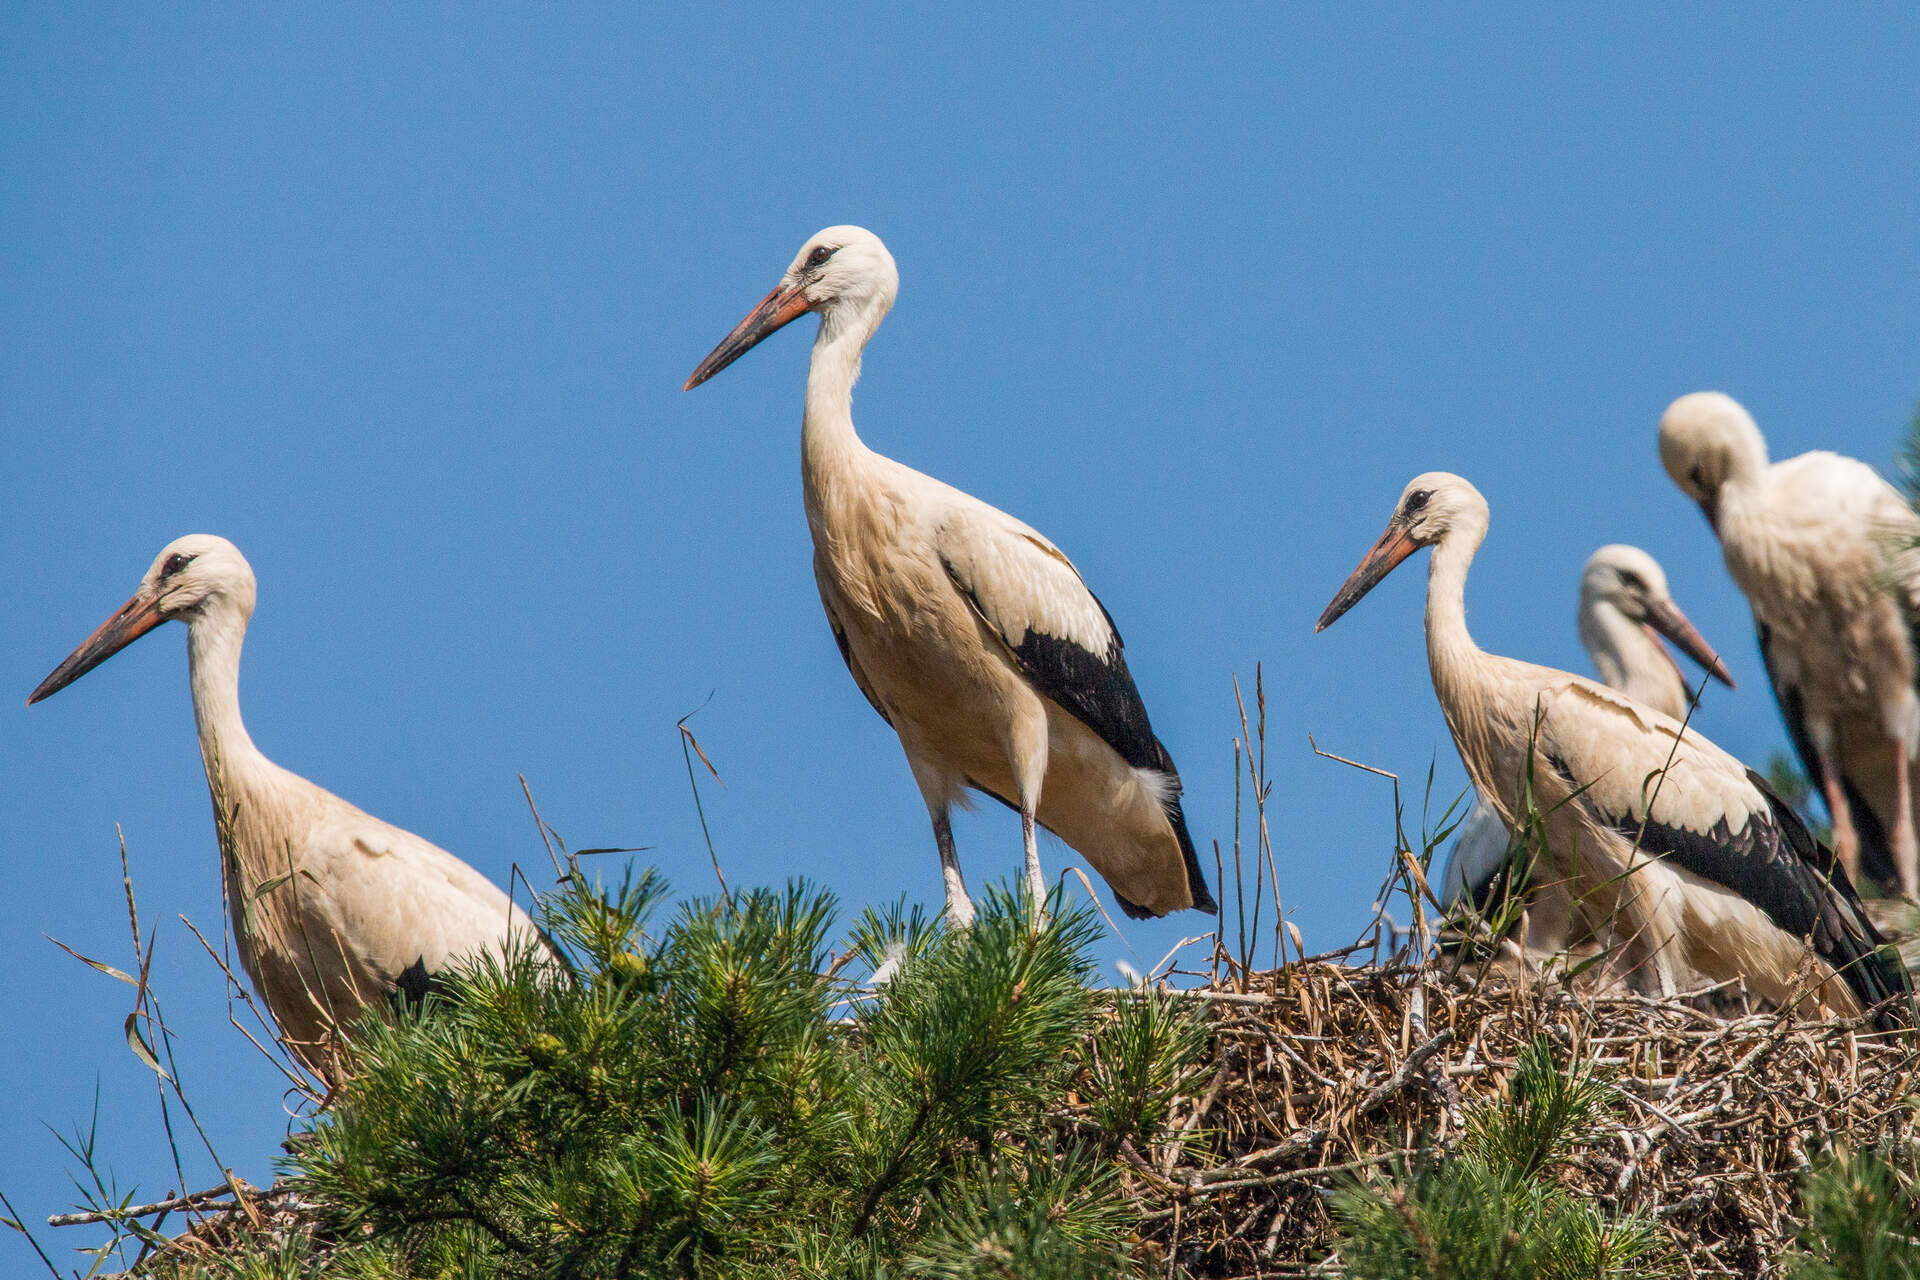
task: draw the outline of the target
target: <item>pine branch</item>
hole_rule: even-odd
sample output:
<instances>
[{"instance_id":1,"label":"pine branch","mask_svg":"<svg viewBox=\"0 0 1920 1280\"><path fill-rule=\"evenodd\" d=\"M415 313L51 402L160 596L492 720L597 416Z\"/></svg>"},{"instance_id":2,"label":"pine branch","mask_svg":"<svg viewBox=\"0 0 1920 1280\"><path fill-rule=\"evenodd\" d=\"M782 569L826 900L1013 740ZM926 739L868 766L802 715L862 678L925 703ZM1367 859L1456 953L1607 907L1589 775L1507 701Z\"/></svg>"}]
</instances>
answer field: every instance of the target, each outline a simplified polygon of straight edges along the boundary
<instances>
[{"instance_id":1,"label":"pine branch","mask_svg":"<svg viewBox=\"0 0 1920 1280\"><path fill-rule=\"evenodd\" d=\"M892 1188L899 1176L907 1156L911 1151L932 1110L931 1101L922 1101L905 1135L887 1166L870 1187L850 1229L852 1235L857 1237L864 1234L881 1197Z\"/></svg>"}]
</instances>

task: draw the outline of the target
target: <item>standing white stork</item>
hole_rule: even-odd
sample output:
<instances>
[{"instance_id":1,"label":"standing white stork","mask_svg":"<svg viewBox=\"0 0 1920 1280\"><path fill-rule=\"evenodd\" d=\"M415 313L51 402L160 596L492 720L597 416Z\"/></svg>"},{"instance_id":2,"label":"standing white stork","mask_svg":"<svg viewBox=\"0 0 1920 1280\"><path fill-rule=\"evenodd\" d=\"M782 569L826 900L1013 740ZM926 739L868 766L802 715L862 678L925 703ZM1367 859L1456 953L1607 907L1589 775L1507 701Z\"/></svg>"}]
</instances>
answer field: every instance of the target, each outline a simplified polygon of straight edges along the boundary
<instances>
[{"instance_id":1,"label":"standing white stork","mask_svg":"<svg viewBox=\"0 0 1920 1280\"><path fill-rule=\"evenodd\" d=\"M1920 517L1869 465L1821 450L1770 465L1765 441L1747 410L1722 392L1698 392L1676 399L1661 418L1658 441L1663 465L1676 484L1698 503L1721 541L1727 570L1750 601L1766 667L1791 738L1809 777L1821 789L1833 824L1835 847L1849 874L1920 895L1920 846L1917 842L1912 760L1920 750L1920 697L1916 693L1916 642L1920 642L1920 578L1909 549L1920 540Z\"/></svg>"},{"instance_id":2,"label":"standing white stork","mask_svg":"<svg viewBox=\"0 0 1920 1280\"><path fill-rule=\"evenodd\" d=\"M802 433L802 479L817 585L839 650L861 692L897 733L932 820L942 866L949 923L964 927L973 916L950 830L949 811L971 786L1021 813L1027 885L1037 910L1046 897L1034 833L1037 822L1080 852L1107 881L1126 913L1139 918L1186 908L1216 911L1183 818L1176 767L1151 727L1112 620L1064 554L1032 528L991 506L866 448L855 430L850 406L864 348L894 303L899 279L893 258L877 235L856 226L836 226L819 232L801 249L779 283L691 374L685 390L711 378L769 335L811 310L821 317L807 383Z\"/></svg>"},{"instance_id":3,"label":"standing white stork","mask_svg":"<svg viewBox=\"0 0 1920 1280\"><path fill-rule=\"evenodd\" d=\"M1672 598L1664 571L1653 557L1637 547L1614 543L1597 549L1583 567L1577 616L1578 632L1604 684L1677 721L1686 721L1691 695L1684 676L1660 640L1663 635L1730 688L1735 683L1723 663ZM1508 860L1512 836L1490 801L1476 792L1475 805L1461 827L1443 873L1442 904L1447 909L1467 900L1485 907ZM1549 954L1565 949L1573 904L1561 885L1535 879L1530 896L1527 947L1536 954Z\"/></svg>"},{"instance_id":4,"label":"standing white stork","mask_svg":"<svg viewBox=\"0 0 1920 1280\"><path fill-rule=\"evenodd\" d=\"M1385 531L1323 613L1315 630L1329 626L1416 549L1432 546L1426 609L1427 648L1435 691L1471 780L1511 825L1520 813L1527 775L1547 833L1547 857L1584 909L1612 923L1629 979L1668 995L1694 974L1713 980L1743 979L1759 995L1779 1003L1795 998L1808 948L1816 963L1810 995L1824 1009L1850 1017L1876 1007L1882 1025L1911 1024L1913 1009L1905 971L1879 949L1882 941L1833 857L1752 771L1679 722L1594 680L1485 653L1474 644L1466 626L1464 590L1469 565L1488 528L1488 504L1469 482L1448 473L1427 473L1408 484Z\"/></svg>"},{"instance_id":5,"label":"standing white stork","mask_svg":"<svg viewBox=\"0 0 1920 1280\"><path fill-rule=\"evenodd\" d=\"M237 694L243 637L256 601L256 577L236 546L218 536L189 534L161 550L132 597L49 674L27 699L30 705L64 688L155 627L176 617L187 622L192 703L222 851L224 888L242 964L291 1049L314 1072L333 1083L342 1075L340 1036L366 1006L425 995L435 974L454 961L541 951L546 946L534 923L495 884L449 852L369 815L267 759L253 743L242 721Z\"/></svg>"}]
</instances>

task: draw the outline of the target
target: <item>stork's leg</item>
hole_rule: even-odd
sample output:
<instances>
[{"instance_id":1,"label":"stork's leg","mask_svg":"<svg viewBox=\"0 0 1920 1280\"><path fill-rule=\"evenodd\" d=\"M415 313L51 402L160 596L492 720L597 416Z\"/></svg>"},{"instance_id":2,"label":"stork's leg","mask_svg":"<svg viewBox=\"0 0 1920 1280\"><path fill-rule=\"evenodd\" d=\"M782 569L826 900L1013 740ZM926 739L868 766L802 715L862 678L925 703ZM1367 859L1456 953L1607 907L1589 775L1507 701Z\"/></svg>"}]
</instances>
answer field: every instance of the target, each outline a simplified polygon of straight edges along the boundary
<instances>
[{"instance_id":1,"label":"stork's leg","mask_svg":"<svg viewBox=\"0 0 1920 1280\"><path fill-rule=\"evenodd\" d=\"M1032 813L1023 806L1022 819L1026 886L1037 913L1043 916L1046 896L1046 885L1037 850L1036 820Z\"/></svg>"},{"instance_id":2,"label":"stork's leg","mask_svg":"<svg viewBox=\"0 0 1920 1280\"><path fill-rule=\"evenodd\" d=\"M1527 901L1526 927L1522 935L1530 959L1541 960L1567 950L1571 927L1572 902L1564 884L1559 882L1541 884L1536 881L1537 886Z\"/></svg>"},{"instance_id":3,"label":"stork's leg","mask_svg":"<svg viewBox=\"0 0 1920 1280\"><path fill-rule=\"evenodd\" d=\"M1832 745L1830 732L1822 732L1810 726L1823 776L1822 789L1832 826L1834 851L1849 880L1857 884L1860 877L1859 839L1851 817L1850 807L1842 780L1839 762Z\"/></svg>"},{"instance_id":4,"label":"stork's leg","mask_svg":"<svg viewBox=\"0 0 1920 1280\"><path fill-rule=\"evenodd\" d=\"M955 929L969 928L976 914L965 886L958 860L948 813L944 807L933 814L932 820L942 869L945 892L945 913L949 927Z\"/></svg>"},{"instance_id":5,"label":"stork's leg","mask_svg":"<svg viewBox=\"0 0 1920 1280\"><path fill-rule=\"evenodd\" d=\"M1673 957L1669 953L1676 931L1671 922L1663 919L1662 888L1651 882L1650 859L1638 852L1631 854L1631 872L1620 885L1620 895L1611 916L1613 954L1607 967L1611 974L1625 980L1630 989L1646 995L1668 998L1678 993Z\"/></svg>"},{"instance_id":6,"label":"stork's leg","mask_svg":"<svg viewBox=\"0 0 1920 1280\"><path fill-rule=\"evenodd\" d=\"M1046 925L1046 884L1037 849L1037 816L1048 760L1048 743L1046 713L1043 706L1036 705L1031 714L1016 718L1009 735L1009 757L1013 770L1022 824L1025 884L1032 903L1036 930Z\"/></svg>"},{"instance_id":7,"label":"stork's leg","mask_svg":"<svg viewBox=\"0 0 1920 1280\"><path fill-rule=\"evenodd\" d=\"M936 758L903 736L902 745L932 822L941 865L945 894L945 914L949 928L964 929L971 925L976 914L962 877L950 824L950 808L958 791L957 782L936 763Z\"/></svg>"},{"instance_id":8,"label":"stork's leg","mask_svg":"<svg viewBox=\"0 0 1920 1280\"><path fill-rule=\"evenodd\" d=\"M1638 993L1663 998L1670 998L1677 994L1678 987L1671 958L1668 953L1671 938L1658 935L1652 919L1640 919L1637 913L1628 913L1624 921L1631 931L1624 939L1623 954L1627 984Z\"/></svg>"},{"instance_id":9,"label":"stork's leg","mask_svg":"<svg viewBox=\"0 0 1920 1280\"><path fill-rule=\"evenodd\" d=\"M1893 747L1895 757L1896 811L1891 837L1892 849L1901 893L1910 898L1920 896L1920 845L1916 844L1915 826L1913 821L1910 773L1911 763L1903 743L1895 739Z\"/></svg>"}]
</instances>

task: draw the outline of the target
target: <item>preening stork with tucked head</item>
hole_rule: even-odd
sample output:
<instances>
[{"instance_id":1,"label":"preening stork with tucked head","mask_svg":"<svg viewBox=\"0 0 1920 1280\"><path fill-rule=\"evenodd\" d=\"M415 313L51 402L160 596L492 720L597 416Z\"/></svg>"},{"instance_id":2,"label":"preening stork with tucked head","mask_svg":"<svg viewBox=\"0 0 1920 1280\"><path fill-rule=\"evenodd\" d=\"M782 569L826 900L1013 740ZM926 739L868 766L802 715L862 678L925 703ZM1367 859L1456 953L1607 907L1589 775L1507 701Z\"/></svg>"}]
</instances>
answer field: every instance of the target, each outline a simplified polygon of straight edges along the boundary
<instances>
[{"instance_id":1,"label":"preening stork with tucked head","mask_svg":"<svg viewBox=\"0 0 1920 1280\"><path fill-rule=\"evenodd\" d=\"M1551 870L1593 917L1611 922L1618 942L1610 962L1643 988L1671 995L1695 975L1716 981L1739 979L1768 1000L1787 1001L1799 995L1798 975L1810 952L1815 971L1809 994L1818 1007L1849 1017L1874 1008L1882 1025L1910 1025L1913 1013L1906 971L1885 953L1842 868L1752 771L1676 719L1592 680L1482 652L1466 629L1464 590L1468 567L1488 528L1488 504L1472 485L1456 475L1428 472L1407 485L1384 532L1323 613L1316 629L1325 629L1418 548L1432 547L1426 606L1427 648L1435 692L1471 780L1510 826L1518 822L1528 775L1544 822Z\"/></svg>"},{"instance_id":2,"label":"preening stork with tucked head","mask_svg":"<svg viewBox=\"0 0 1920 1280\"><path fill-rule=\"evenodd\" d=\"M964 927L974 916L954 848L948 814L969 787L988 793L1021 814L1026 881L1037 907L1046 896L1036 843L1036 824L1058 834L1103 876L1128 914L1139 918L1187 908L1216 911L1184 821L1177 769L1151 727L1112 620L1064 554L1038 532L996 508L866 448L854 428L850 403L864 348L894 303L899 277L892 257L878 236L857 226L821 230L804 245L774 289L694 370L686 390L705 382L782 326L812 311L821 318L807 380L801 442L804 504L813 542L816 581L838 649L861 692L897 733L931 818L943 872L948 920Z\"/></svg>"},{"instance_id":3,"label":"preening stork with tucked head","mask_svg":"<svg viewBox=\"0 0 1920 1280\"><path fill-rule=\"evenodd\" d=\"M1765 440L1747 410L1722 392L1698 392L1676 399L1661 418L1659 444L1663 465L1676 484L1698 503L1720 540L1728 572L1750 601L1768 674L1802 766L1823 795L1833 824L1835 847L1849 874L1908 895L1920 894L1920 863L1911 762L1920 750L1920 663L1920 568L1911 549L1920 539L1920 519L1895 489L1864 462L1820 450L1770 465Z\"/></svg>"},{"instance_id":4,"label":"preening stork with tucked head","mask_svg":"<svg viewBox=\"0 0 1920 1280\"><path fill-rule=\"evenodd\" d=\"M1735 684L1725 665L1672 598L1664 570L1652 556L1637 547L1615 543L1596 550L1583 567L1577 616L1578 632L1603 683L1677 721L1687 721L1691 694L1684 676L1661 641L1663 636L1730 688ZM1488 798L1477 793L1474 807L1461 826L1443 874L1441 902L1447 908L1468 900L1485 908L1507 864L1513 836ZM1564 887L1551 877L1536 875L1530 889L1526 946L1530 953L1544 956L1567 948L1574 905Z\"/></svg>"},{"instance_id":5,"label":"preening stork with tucked head","mask_svg":"<svg viewBox=\"0 0 1920 1280\"><path fill-rule=\"evenodd\" d=\"M336 1084L343 1073L340 1035L368 1005L424 996L434 976L454 961L531 952L545 956L545 943L534 924L495 884L454 855L372 816L268 760L253 743L242 720L237 694L242 641L256 601L256 576L235 545L215 535L188 535L162 548L132 597L49 674L28 698L29 705L58 692L155 627L174 618L186 622L192 702L222 850L224 888L242 964L293 1053L320 1077Z\"/></svg>"}]
</instances>

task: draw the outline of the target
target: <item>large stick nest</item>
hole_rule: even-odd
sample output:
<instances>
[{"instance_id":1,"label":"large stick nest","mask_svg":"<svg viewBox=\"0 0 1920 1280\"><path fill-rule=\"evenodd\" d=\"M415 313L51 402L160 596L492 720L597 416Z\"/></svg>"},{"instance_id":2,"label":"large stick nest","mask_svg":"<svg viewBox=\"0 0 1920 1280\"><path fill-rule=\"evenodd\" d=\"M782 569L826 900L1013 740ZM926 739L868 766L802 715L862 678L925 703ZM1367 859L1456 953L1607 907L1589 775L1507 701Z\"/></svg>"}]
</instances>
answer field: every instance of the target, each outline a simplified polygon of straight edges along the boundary
<instances>
[{"instance_id":1,"label":"large stick nest","mask_svg":"<svg viewBox=\"0 0 1920 1280\"><path fill-rule=\"evenodd\" d=\"M1544 1034L1568 1061L1591 1060L1617 1087L1619 1101L1595 1142L1584 1145L1560 1177L1608 1211L1649 1214L1670 1232L1675 1263L1683 1276L1771 1277L1796 1230L1796 1191L1809 1159L1829 1146L1911 1143L1920 1059L1912 1034L1878 1035L1859 1023L1808 1023L1784 1012L1710 1012L1715 1000L1585 994L1534 976L1451 974L1434 967L1364 967L1308 962L1256 977L1238 989L1193 993L1209 1005L1213 1070L1210 1083L1183 1114L1188 1141L1152 1153L1124 1152L1148 1242L1195 1277L1276 1277L1339 1274L1327 1204L1335 1188L1446 1154L1473 1105L1502 1092L1523 1046Z\"/></svg>"},{"instance_id":2,"label":"large stick nest","mask_svg":"<svg viewBox=\"0 0 1920 1280\"><path fill-rule=\"evenodd\" d=\"M1591 1062L1617 1089L1617 1106L1558 1176L1608 1213L1646 1213L1670 1233L1672 1262L1686 1277L1773 1277L1800 1224L1795 1203L1803 1169L1830 1145L1910 1147L1920 1089L1920 1036L1874 1033L1861 1022L1805 1022L1786 1012L1728 1012L1724 994L1667 1000L1581 991L1537 974L1309 961L1179 996L1205 1003L1210 1035L1201 1087L1176 1107L1183 1139L1154 1150L1121 1149L1125 1188L1140 1213L1141 1254L1159 1274L1238 1278L1340 1275L1327 1203L1334 1190L1365 1178L1394 1176L1420 1159L1445 1159L1473 1108L1504 1093L1522 1047L1545 1035L1564 1063ZM224 1253L242 1232L266 1240L306 1230L306 1213L284 1184L268 1192L225 1186L192 1198L195 1226L146 1260L176 1264Z\"/></svg>"}]
</instances>

